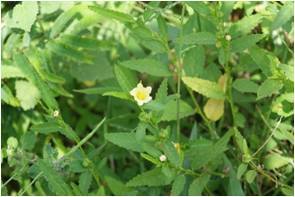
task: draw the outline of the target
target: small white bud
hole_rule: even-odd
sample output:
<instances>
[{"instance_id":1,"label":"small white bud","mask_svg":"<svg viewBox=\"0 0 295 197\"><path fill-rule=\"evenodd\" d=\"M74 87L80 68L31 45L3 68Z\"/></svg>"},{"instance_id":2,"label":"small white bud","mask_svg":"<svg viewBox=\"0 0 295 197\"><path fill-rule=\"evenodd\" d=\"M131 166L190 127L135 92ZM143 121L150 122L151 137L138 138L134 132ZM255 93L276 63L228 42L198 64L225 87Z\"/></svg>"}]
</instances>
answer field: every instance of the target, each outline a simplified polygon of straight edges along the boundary
<instances>
[{"instance_id":1,"label":"small white bud","mask_svg":"<svg viewBox=\"0 0 295 197\"><path fill-rule=\"evenodd\" d=\"M231 41L231 36L230 35L226 35L225 38L227 41Z\"/></svg>"},{"instance_id":2,"label":"small white bud","mask_svg":"<svg viewBox=\"0 0 295 197\"><path fill-rule=\"evenodd\" d=\"M59 115L59 111L57 110L56 109L53 113L53 117L58 117Z\"/></svg>"},{"instance_id":3,"label":"small white bud","mask_svg":"<svg viewBox=\"0 0 295 197\"><path fill-rule=\"evenodd\" d=\"M165 155L161 155L159 158L160 161L163 162L167 160L167 157Z\"/></svg>"}]
</instances>

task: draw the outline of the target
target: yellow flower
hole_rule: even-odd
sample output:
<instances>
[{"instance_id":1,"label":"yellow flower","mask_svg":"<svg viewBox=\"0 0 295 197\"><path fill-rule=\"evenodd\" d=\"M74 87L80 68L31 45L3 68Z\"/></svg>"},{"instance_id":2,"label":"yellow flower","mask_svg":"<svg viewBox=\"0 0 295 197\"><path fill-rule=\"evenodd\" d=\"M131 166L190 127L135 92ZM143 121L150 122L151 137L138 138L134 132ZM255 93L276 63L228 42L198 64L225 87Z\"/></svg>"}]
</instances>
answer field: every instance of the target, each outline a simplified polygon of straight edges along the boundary
<instances>
[{"instance_id":1,"label":"yellow flower","mask_svg":"<svg viewBox=\"0 0 295 197\"><path fill-rule=\"evenodd\" d=\"M152 100L152 96L151 98L150 94L152 90L153 89L149 86L147 87L143 87L142 82L141 84L141 80L137 85L137 87L131 90L130 93L134 98L139 106L141 106L145 103L147 103Z\"/></svg>"}]
</instances>

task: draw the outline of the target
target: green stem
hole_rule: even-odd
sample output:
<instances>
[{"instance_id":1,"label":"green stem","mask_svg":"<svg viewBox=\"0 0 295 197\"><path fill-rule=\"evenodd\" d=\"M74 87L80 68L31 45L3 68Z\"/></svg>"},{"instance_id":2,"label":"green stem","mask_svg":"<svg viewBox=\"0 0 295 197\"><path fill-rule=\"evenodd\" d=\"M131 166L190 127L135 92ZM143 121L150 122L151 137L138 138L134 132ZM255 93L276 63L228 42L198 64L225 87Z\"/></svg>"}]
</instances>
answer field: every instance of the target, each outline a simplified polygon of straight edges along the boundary
<instances>
[{"instance_id":1,"label":"green stem","mask_svg":"<svg viewBox=\"0 0 295 197\"><path fill-rule=\"evenodd\" d=\"M18 196L22 196L32 184L34 184L37 180L43 173L44 172L40 172L40 174L39 172L35 178L34 176L34 178L30 184L26 186L23 190L20 190L20 193L19 191Z\"/></svg>"},{"instance_id":2,"label":"green stem","mask_svg":"<svg viewBox=\"0 0 295 197\"><path fill-rule=\"evenodd\" d=\"M181 82L182 64L182 60L181 55L182 57L181 50L182 52L183 29L183 21L185 9L185 6L183 5L182 4L181 22L180 39L179 51L177 63L177 92L178 96L177 101L177 126L176 139L179 143L180 139L180 102L181 94L180 96Z\"/></svg>"}]
</instances>

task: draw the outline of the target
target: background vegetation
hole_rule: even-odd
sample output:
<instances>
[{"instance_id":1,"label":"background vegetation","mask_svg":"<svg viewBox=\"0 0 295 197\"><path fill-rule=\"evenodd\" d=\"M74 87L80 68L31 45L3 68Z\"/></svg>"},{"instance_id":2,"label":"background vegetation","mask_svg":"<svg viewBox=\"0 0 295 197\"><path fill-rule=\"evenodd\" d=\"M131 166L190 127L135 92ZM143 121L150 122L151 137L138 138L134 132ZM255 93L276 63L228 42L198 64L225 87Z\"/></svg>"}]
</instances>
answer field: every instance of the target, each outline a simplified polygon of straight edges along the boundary
<instances>
[{"instance_id":1,"label":"background vegetation","mask_svg":"<svg viewBox=\"0 0 295 197\"><path fill-rule=\"evenodd\" d=\"M1 86L2 127L1 195L202 195L293 195L293 144L293 114L294 90L293 65L294 23L293 19L294 7L292 2L106 2L102 3L40 2L1 2L1 43L2 47ZM146 86L152 86L152 101L140 107L129 93L140 81Z\"/></svg>"}]
</instances>

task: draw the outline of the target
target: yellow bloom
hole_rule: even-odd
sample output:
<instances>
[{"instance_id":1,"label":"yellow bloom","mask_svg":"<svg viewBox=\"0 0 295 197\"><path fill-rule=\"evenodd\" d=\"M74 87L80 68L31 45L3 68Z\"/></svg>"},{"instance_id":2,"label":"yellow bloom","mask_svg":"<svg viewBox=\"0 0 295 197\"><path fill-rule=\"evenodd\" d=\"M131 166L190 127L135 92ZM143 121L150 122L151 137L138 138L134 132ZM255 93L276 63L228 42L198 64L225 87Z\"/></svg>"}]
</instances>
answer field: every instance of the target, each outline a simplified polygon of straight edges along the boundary
<instances>
[{"instance_id":1,"label":"yellow bloom","mask_svg":"<svg viewBox=\"0 0 295 197\"><path fill-rule=\"evenodd\" d=\"M147 103L152 100L152 96L151 98L150 94L152 90L153 89L149 86L147 87L143 87L142 82L141 84L141 80L137 85L137 87L131 90L130 93L134 98L139 106L141 106L145 103Z\"/></svg>"}]
</instances>

